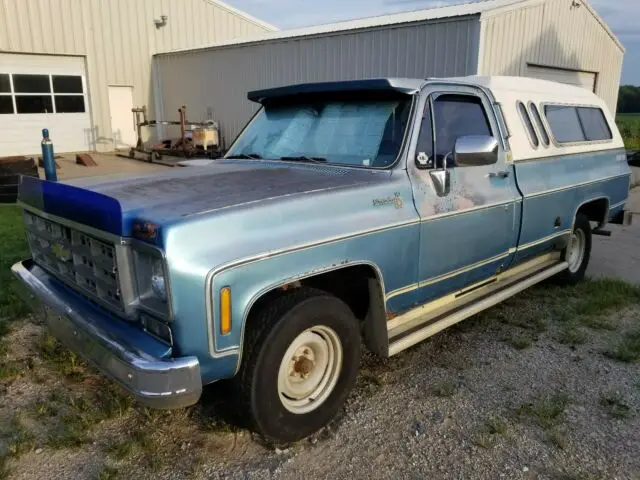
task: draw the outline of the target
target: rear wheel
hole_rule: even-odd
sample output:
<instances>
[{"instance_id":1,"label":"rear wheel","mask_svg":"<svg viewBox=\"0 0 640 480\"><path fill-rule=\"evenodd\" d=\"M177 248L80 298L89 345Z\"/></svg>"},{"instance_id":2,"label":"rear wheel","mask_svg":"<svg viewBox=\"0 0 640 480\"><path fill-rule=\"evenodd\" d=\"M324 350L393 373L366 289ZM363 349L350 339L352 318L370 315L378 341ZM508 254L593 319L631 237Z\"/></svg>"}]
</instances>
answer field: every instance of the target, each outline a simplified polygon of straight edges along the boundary
<instances>
[{"instance_id":1,"label":"rear wheel","mask_svg":"<svg viewBox=\"0 0 640 480\"><path fill-rule=\"evenodd\" d=\"M360 342L359 323L348 306L336 297L315 289L301 288L274 300L258 313L247 327L242 367L235 381L240 399L240 414L249 416L251 426L268 440L278 443L286 443L299 440L317 431L330 421L340 410L356 378L360 355Z\"/></svg>"},{"instance_id":2,"label":"rear wheel","mask_svg":"<svg viewBox=\"0 0 640 480\"><path fill-rule=\"evenodd\" d=\"M589 262L592 242L591 227L588 218L583 214L579 213L576 218L574 229L567 245L561 256L568 264L568 268L557 276L556 279L559 283L569 285L574 285L583 279Z\"/></svg>"}]
</instances>

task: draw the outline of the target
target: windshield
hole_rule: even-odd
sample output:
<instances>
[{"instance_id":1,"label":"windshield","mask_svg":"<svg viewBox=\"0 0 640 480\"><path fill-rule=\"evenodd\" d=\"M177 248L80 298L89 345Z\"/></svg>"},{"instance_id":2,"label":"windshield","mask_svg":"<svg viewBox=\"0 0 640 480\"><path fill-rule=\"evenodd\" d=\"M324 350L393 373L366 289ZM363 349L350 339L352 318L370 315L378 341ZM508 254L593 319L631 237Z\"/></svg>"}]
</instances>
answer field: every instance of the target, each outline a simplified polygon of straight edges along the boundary
<instances>
[{"instance_id":1,"label":"windshield","mask_svg":"<svg viewBox=\"0 0 640 480\"><path fill-rule=\"evenodd\" d=\"M268 105L262 109L235 142L226 157L256 158L318 162L353 166L382 168L393 164L400 150L408 120L411 101L410 96L399 99L360 99L332 100L280 105Z\"/></svg>"}]
</instances>

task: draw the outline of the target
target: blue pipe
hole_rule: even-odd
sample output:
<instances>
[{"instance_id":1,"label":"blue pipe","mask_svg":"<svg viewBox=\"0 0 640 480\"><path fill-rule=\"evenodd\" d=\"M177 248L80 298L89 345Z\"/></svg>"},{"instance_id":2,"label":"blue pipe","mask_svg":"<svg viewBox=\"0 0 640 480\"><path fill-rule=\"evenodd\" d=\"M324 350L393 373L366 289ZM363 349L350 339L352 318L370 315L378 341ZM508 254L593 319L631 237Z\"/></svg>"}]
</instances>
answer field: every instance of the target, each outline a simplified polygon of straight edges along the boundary
<instances>
[{"instance_id":1,"label":"blue pipe","mask_svg":"<svg viewBox=\"0 0 640 480\"><path fill-rule=\"evenodd\" d=\"M55 158L54 152L53 145L49 137L49 133L48 129L43 129L42 132L43 139L41 143L42 155L45 172L45 176L46 180L51 181L57 181L57 176Z\"/></svg>"}]
</instances>

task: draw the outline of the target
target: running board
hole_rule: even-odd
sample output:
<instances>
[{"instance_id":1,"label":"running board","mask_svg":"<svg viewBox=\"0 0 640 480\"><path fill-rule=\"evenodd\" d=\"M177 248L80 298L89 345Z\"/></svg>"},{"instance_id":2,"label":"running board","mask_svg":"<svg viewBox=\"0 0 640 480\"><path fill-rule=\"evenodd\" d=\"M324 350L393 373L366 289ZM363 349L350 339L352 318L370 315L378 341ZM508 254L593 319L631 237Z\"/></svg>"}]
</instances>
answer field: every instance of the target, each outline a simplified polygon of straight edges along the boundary
<instances>
[{"instance_id":1,"label":"running board","mask_svg":"<svg viewBox=\"0 0 640 480\"><path fill-rule=\"evenodd\" d=\"M388 322L389 342L389 357L394 355L463 320L495 305L532 286L563 271L568 268L567 262L560 261L556 255L548 255L518 267L471 287L425 305L416 308Z\"/></svg>"}]
</instances>

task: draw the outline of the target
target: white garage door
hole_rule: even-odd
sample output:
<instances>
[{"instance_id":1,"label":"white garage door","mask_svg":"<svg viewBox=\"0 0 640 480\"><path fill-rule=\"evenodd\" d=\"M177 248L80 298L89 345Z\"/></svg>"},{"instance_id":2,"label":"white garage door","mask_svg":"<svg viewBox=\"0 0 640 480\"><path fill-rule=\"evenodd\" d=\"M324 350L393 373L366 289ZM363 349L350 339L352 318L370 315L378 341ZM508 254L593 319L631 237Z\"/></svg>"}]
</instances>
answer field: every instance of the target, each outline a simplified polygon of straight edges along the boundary
<instances>
[{"instance_id":1,"label":"white garage door","mask_svg":"<svg viewBox=\"0 0 640 480\"><path fill-rule=\"evenodd\" d=\"M88 101L85 62L83 57L74 57L39 55L27 55L0 53L0 156L33 154L40 152L41 130L48 127L56 153L92 150L93 146L90 114Z\"/></svg>"},{"instance_id":2,"label":"white garage door","mask_svg":"<svg viewBox=\"0 0 640 480\"><path fill-rule=\"evenodd\" d=\"M572 85L579 86L594 92L595 90L596 74L591 72L586 72L560 69L550 67L528 66L527 69L527 76L534 78L547 80Z\"/></svg>"}]
</instances>

